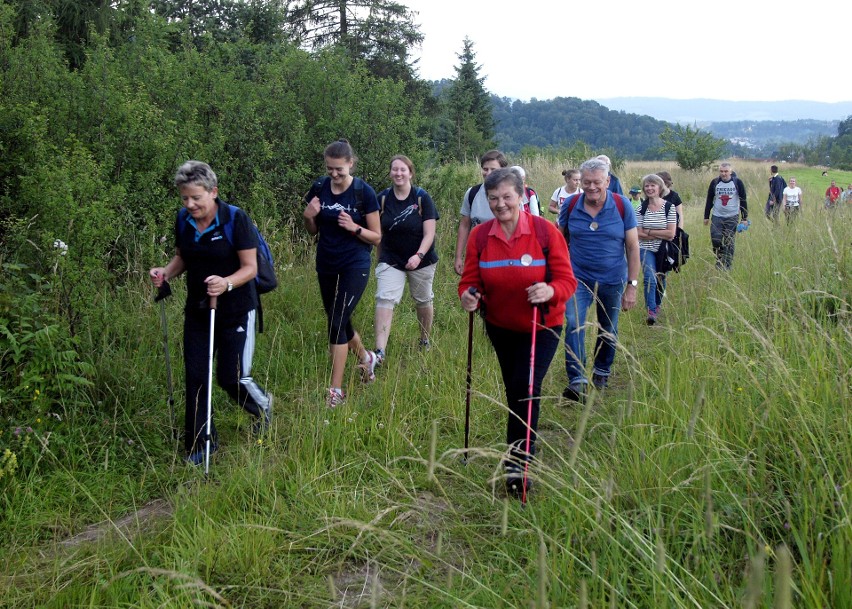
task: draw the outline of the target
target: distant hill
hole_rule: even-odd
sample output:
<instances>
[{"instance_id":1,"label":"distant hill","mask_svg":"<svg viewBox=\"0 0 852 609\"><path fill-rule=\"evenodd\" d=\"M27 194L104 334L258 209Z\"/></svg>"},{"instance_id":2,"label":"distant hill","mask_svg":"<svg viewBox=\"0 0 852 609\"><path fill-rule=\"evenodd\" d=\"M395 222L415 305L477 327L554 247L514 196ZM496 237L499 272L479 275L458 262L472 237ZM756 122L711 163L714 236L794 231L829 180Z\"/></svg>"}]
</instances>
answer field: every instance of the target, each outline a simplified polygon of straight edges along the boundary
<instances>
[{"instance_id":1,"label":"distant hill","mask_svg":"<svg viewBox=\"0 0 852 609\"><path fill-rule=\"evenodd\" d=\"M852 102L841 104L823 104L815 102L775 102L771 103L723 102L712 100L676 100L657 98L625 98L597 101L560 97L549 100L532 100L528 102L492 96L493 114L496 125L496 138L501 148L509 152L517 152L526 145L543 148L569 147L579 140L595 149L612 148L629 159L658 156L659 136L666 127L674 123L694 125L730 142L729 154L771 156L781 144L793 143L805 146L822 137L835 137L842 118L737 118L749 114L768 116L788 116L797 108L807 114L819 116L820 112L837 114L846 110L852 115ZM701 115L702 120L663 120L667 105L672 112L677 105L683 119L694 107L696 117ZM605 106L603 102L619 102L637 102L632 110L625 103L620 107ZM654 116L648 112L653 107ZM727 107L728 114L721 113Z\"/></svg>"},{"instance_id":2,"label":"distant hill","mask_svg":"<svg viewBox=\"0 0 852 609\"><path fill-rule=\"evenodd\" d=\"M722 122L753 121L795 121L805 119L828 121L841 121L852 115L852 101L847 102L827 103L807 101L741 102L701 99L680 100L664 98L640 97L621 97L596 100L609 109L650 116L663 121L684 124Z\"/></svg>"}]
</instances>

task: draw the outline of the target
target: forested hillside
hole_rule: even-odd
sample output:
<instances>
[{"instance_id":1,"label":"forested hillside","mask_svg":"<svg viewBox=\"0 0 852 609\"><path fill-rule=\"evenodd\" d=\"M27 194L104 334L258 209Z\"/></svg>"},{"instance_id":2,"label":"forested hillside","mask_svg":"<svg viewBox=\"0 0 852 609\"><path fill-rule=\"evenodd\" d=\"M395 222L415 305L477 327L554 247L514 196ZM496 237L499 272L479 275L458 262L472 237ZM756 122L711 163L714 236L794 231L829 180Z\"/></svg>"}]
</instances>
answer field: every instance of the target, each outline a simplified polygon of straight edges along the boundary
<instances>
[{"instance_id":1,"label":"forested hillside","mask_svg":"<svg viewBox=\"0 0 852 609\"><path fill-rule=\"evenodd\" d=\"M668 123L645 116L610 110L594 101L560 97L552 100L533 100L526 102L492 96L495 120L497 124L496 137L502 148L508 151L518 151L525 146L548 147L569 147L579 140L594 149L616 149L624 157L641 158L651 155L660 145L659 137Z\"/></svg>"}]
</instances>

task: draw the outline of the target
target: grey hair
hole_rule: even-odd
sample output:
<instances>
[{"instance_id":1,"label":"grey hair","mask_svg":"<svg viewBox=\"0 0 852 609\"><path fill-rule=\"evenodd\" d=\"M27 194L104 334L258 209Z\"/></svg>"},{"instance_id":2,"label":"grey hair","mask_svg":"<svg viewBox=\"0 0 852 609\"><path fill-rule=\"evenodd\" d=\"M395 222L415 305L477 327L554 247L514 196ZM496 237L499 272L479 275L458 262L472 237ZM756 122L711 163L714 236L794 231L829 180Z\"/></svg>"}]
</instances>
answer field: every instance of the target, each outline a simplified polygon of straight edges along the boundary
<instances>
[{"instance_id":1,"label":"grey hair","mask_svg":"<svg viewBox=\"0 0 852 609\"><path fill-rule=\"evenodd\" d=\"M664 197L669 194L670 190L666 186L664 181L659 175L655 174L648 174L642 178L643 188L646 183L654 183L659 187L660 191L660 198Z\"/></svg>"},{"instance_id":2,"label":"grey hair","mask_svg":"<svg viewBox=\"0 0 852 609\"><path fill-rule=\"evenodd\" d=\"M174 183L177 188L189 185L197 185L202 187L209 192L218 186L218 180L216 175L208 164L195 160L189 160L182 164L178 169L175 175Z\"/></svg>"},{"instance_id":3,"label":"grey hair","mask_svg":"<svg viewBox=\"0 0 852 609\"><path fill-rule=\"evenodd\" d=\"M588 172L602 172L609 175L609 164L597 157L584 161L580 167L581 174Z\"/></svg>"},{"instance_id":4,"label":"grey hair","mask_svg":"<svg viewBox=\"0 0 852 609\"><path fill-rule=\"evenodd\" d=\"M509 183L518 195L523 195L524 189L523 179L520 176L513 168L500 168L489 173L484 182L484 186L487 194L496 189L503 183Z\"/></svg>"},{"instance_id":5,"label":"grey hair","mask_svg":"<svg viewBox=\"0 0 852 609\"><path fill-rule=\"evenodd\" d=\"M596 156L595 158L605 162L608 167L608 171L610 167L611 168L612 164L610 159L607 155L603 154Z\"/></svg>"},{"instance_id":6,"label":"grey hair","mask_svg":"<svg viewBox=\"0 0 852 609\"><path fill-rule=\"evenodd\" d=\"M520 166L516 165L509 168L519 174L522 180L526 180L526 173L524 169Z\"/></svg>"}]
</instances>

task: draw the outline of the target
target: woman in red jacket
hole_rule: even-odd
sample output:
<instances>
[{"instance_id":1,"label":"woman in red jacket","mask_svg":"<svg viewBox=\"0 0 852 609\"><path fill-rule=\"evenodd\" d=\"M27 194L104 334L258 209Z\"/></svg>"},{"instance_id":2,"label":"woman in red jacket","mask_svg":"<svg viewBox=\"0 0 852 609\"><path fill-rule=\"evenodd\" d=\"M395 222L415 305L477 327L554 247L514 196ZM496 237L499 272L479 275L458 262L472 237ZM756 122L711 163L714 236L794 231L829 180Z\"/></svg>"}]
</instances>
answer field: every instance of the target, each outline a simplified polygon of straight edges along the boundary
<instances>
[{"instance_id":1,"label":"woman in red jacket","mask_svg":"<svg viewBox=\"0 0 852 609\"><path fill-rule=\"evenodd\" d=\"M569 260L567 245L562 235L549 221L520 212L523 195L523 181L518 174L509 169L500 169L489 173L484 183L490 208L496 218L475 227L468 241L459 291L462 307L469 313L481 307L484 313L486 331L497 356L506 390L508 407L507 442L510 451L505 462L507 491L516 496L523 494L523 468L525 460L534 454L541 384L559 344L566 302L573 294L577 285ZM533 378L532 409L529 452L526 447L533 307L538 307Z\"/></svg>"}]
</instances>

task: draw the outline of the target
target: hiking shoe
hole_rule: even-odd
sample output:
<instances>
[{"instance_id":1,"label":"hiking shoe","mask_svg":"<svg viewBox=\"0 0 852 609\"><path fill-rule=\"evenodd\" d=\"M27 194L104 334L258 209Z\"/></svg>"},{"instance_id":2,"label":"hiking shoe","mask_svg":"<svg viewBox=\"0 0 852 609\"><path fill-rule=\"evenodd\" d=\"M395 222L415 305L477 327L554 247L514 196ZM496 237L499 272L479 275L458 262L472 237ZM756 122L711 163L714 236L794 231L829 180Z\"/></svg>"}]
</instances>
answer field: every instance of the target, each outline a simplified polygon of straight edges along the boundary
<instances>
[{"instance_id":1,"label":"hiking shoe","mask_svg":"<svg viewBox=\"0 0 852 609\"><path fill-rule=\"evenodd\" d=\"M419 342L419 346L420 350L424 352L428 352L431 348L431 345L428 339L420 339Z\"/></svg>"},{"instance_id":2,"label":"hiking shoe","mask_svg":"<svg viewBox=\"0 0 852 609\"><path fill-rule=\"evenodd\" d=\"M374 352L376 357L376 361L375 368L381 367L385 359L386 355L383 349L379 349L377 348Z\"/></svg>"},{"instance_id":3,"label":"hiking shoe","mask_svg":"<svg viewBox=\"0 0 852 609\"><path fill-rule=\"evenodd\" d=\"M585 398L585 383L571 383L564 389L562 394L564 399L580 403L584 402Z\"/></svg>"},{"instance_id":4,"label":"hiking shoe","mask_svg":"<svg viewBox=\"0 0 852 609\"><path fill-rule=\"evenodd\" d=\"M655 325L657 322L657 309L648 309L648 316L646 322L649 326Z\"/></svg>"},{"instance_id":5,"label":"hiking shoe","mask_svg":"<svg viewBox=\"0 0 852 609\"><path fill-rule=\"evenodd\" d=\"M509 496L516 499L522 499L524 492L524 480L523 469L515 466L511 466L506 468L506 491ZM526 484L526 492L528 496L532 488L532 479L527 475Z\"/></svg>"},{"instance_id":6,"label":"hiking shoe","mask_svg":"<svg viewBox=\"0 0 852 609\"><path fill-rule=\"evenodd\" d=\"M329 388L327 397L326 402L327 407L333 408L344 403L345 397L342 390L334 388Z\"/></svg>"},{"instance_id":7,"label":"hiking shoe","mask_svg":"<svg viewBox=\"0 0 852 609\"><path fill-rule=\"evenodd\" d=\"M603 375L597 374L593 374L592 381L594 386L598 391L602 391L607 387L608 383L608 377Z\"/></svg>"},{"instance_id":8,"label":"hiking shoe","mask_svg":"<svg viewBox=\"0 0 852 609\"><path fill-rule=\"evenodd\" d=\"M204 464L205 456L205 450L203 447L191 453L185 458L185 462L194 466L198 466ZM218 451L218 442L211 442L210 449L210 454L211 456Z\"/></svg>"},{"instance_id":9,"label":"hiking shoe","mask_svg":"<svg viewBox=\"0 0 852 609\"><path fill-rule=\"evenodd\" d=\"M269 428L271 423L273 398L272 394L267 394L268 400L266 406L259 406L261 412L259 416L255 418L255 420L252 425L252 433L257 436L264 434Z\"/></svg>"},{"instance_id":10,"label":"hiking shoe","mask_svg":"<svg viewBox=\"0 0 852 609\"><path fill-rule=\"evenodd\" d=\"M366 360L361 362L358 367L361 369L361 375L363 383L369 383L374 381L376 377L375 374L375 368L377 364L377 355L372 351L366 350Z\"/></svg>"}]
</instances>

